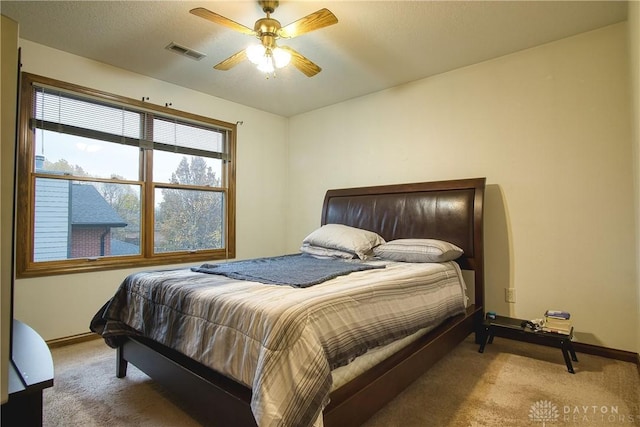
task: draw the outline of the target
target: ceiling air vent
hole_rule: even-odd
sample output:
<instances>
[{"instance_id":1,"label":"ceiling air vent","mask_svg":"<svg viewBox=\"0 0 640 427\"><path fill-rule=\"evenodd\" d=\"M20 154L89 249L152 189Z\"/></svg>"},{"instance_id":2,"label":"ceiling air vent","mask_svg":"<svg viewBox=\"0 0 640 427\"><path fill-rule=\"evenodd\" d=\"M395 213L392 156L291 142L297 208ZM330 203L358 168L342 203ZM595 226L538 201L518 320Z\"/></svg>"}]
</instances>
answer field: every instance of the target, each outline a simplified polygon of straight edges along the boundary
<instances>
[{"instance_id":1,"label":"ceiling air vent","mask_svg":"<svg viewBox=\"0 0 640 427\"><path fill-rule=\"evenodd\" d=\"M173 52L190 58L196 60L200 60L206 56L206 54L202 53L186 47L177 44L172 42L165 48Z\"/></svg>"}]
</instances>

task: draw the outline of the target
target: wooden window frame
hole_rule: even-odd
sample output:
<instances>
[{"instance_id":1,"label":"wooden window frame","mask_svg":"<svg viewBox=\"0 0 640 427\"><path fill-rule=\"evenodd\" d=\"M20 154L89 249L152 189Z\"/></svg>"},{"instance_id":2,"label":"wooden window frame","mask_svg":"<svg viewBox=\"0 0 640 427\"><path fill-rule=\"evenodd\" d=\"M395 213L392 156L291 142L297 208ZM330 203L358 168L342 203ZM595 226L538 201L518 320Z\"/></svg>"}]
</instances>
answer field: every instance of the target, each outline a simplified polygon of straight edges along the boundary
<instances>
[{"instance_id":1,"label":"wooden window frame","mask_svg":"<svg viewBox=\"0 0 640 427\"><path fill-rule=\"evenodd\" d=\"M235 169L237 128L235 124L172 109L81 86L23 72L21 73L17 164L16 276L20 278L153 266L235 258L236 222L236 173ZM171 188L171 184L153 182L152 177L153 154L141 156L142 184L141 204L140 255L114 256L91 258L77 258L53 261L34 262L34 229L35 177L39 177L34 168L34 133L30 121L32 114L34 85L45 85L111 104L121 105L158 114L227 130L227 139L229 160L223 162L221 179L224 196L224 248L192 251L184 251L154 254L153 230L154 218L153 198L156 187ZM126 183L116 180L73 176L68 178L73 181L98 181L114 183ZM198 189L183 185L180 189Z\"/></svg>"}]
</instances>

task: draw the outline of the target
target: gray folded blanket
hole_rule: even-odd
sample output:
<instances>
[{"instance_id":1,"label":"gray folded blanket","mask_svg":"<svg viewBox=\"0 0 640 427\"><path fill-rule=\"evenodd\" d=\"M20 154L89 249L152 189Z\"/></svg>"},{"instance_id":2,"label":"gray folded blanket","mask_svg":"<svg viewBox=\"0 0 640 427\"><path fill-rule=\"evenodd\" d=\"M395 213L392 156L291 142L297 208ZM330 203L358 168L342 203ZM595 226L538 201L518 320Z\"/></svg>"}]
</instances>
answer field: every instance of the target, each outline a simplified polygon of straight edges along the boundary
<instances>
[{"instance_id":1,"label":"gray folded blanket","mask_svg":"<svg viewBox=\"0 0 640 427\"><path fill-rule=\"evenodd\" d=\"M254 281L268 284L287 285L295 287L304 288L312 286L342 275L349 274L353 272L373 269L384 268L384 265L371 265L359 261L335 259L320 259L304 254L294 254L274 257L261 258L217 264L210 264L206 263L198 267L192 267L191 270L195 272L223 275L234 279Z\"/></svg>"}]
</instances>

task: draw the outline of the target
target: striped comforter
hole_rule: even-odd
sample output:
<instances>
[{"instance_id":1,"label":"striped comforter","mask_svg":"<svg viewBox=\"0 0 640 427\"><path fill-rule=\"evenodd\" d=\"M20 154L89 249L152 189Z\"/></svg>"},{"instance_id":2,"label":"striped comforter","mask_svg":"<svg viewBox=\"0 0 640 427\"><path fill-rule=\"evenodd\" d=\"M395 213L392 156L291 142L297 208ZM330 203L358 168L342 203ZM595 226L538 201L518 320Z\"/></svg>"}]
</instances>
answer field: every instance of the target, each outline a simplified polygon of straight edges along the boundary
<instances>
[{"instance_id":1,"label":"striped comforter","mask_svg":"<svg viewBox=\"0 0 640 427\"><path fill-rule=\"evenodd\" d=\"M346 364L369 349L386 344L425 328L433 328L447 318L465 311L464 285L459 267L453 262L438 264L421 264L384 262L387 268L356 272L304 289L234 280L221 276L194 272L188 269L137 273L126 278L105 309L95 316L107 321L104 325L91 327L108 339L126 332L143 335L172 348L251 388L252 392L251 407L258 426L311 426L328 403L332 382L331 370Z\"/></svg>"}]
</instances>

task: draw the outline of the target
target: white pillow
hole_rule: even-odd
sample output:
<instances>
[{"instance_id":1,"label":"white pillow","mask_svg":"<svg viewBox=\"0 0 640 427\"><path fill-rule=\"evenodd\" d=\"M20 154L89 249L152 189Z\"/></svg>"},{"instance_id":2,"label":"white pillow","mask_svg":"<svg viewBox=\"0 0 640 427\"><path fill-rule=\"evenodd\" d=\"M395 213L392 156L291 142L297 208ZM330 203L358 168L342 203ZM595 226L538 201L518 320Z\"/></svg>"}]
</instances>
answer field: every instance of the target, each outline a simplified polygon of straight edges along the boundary
<instances>
[{"instance_id":1,"label":"white pillow","mask_svg":"<svg viewBox=\"0 0 640 427\"><path fill-rule=\"evenodd\" d=\"M321 247L316 246L304 243L300 249L301 252L318 258L329 258L352 259L355 257L355 253L340 250Z\"/></svg>"},{"instance_id":2,"label":"white pillow","mask_svg":"<svg viewBox=\"0 0 640 427\"><path fill-rule=\"evenodd\" d=\"M303 245L307 244L319 247L338 250L352 253L356 255L361 259L366 259L373 248L386 242L377 233L361 229L340 224L325 224L308 235L303 241Z\"/></svg>"},{"instance_id":3,"label":"white pillow","mask_svg":"<svg viewBox=\"0 0 640 427\"><path fill-rule=\"evenodd\" d=\"M373 250L374 254L380 258L396 261L417 263L444 262L454 260L463 255L463 250L454 244L445 241L433 239L397 239L376 247Z\"/></svg>"}]
</instances>

